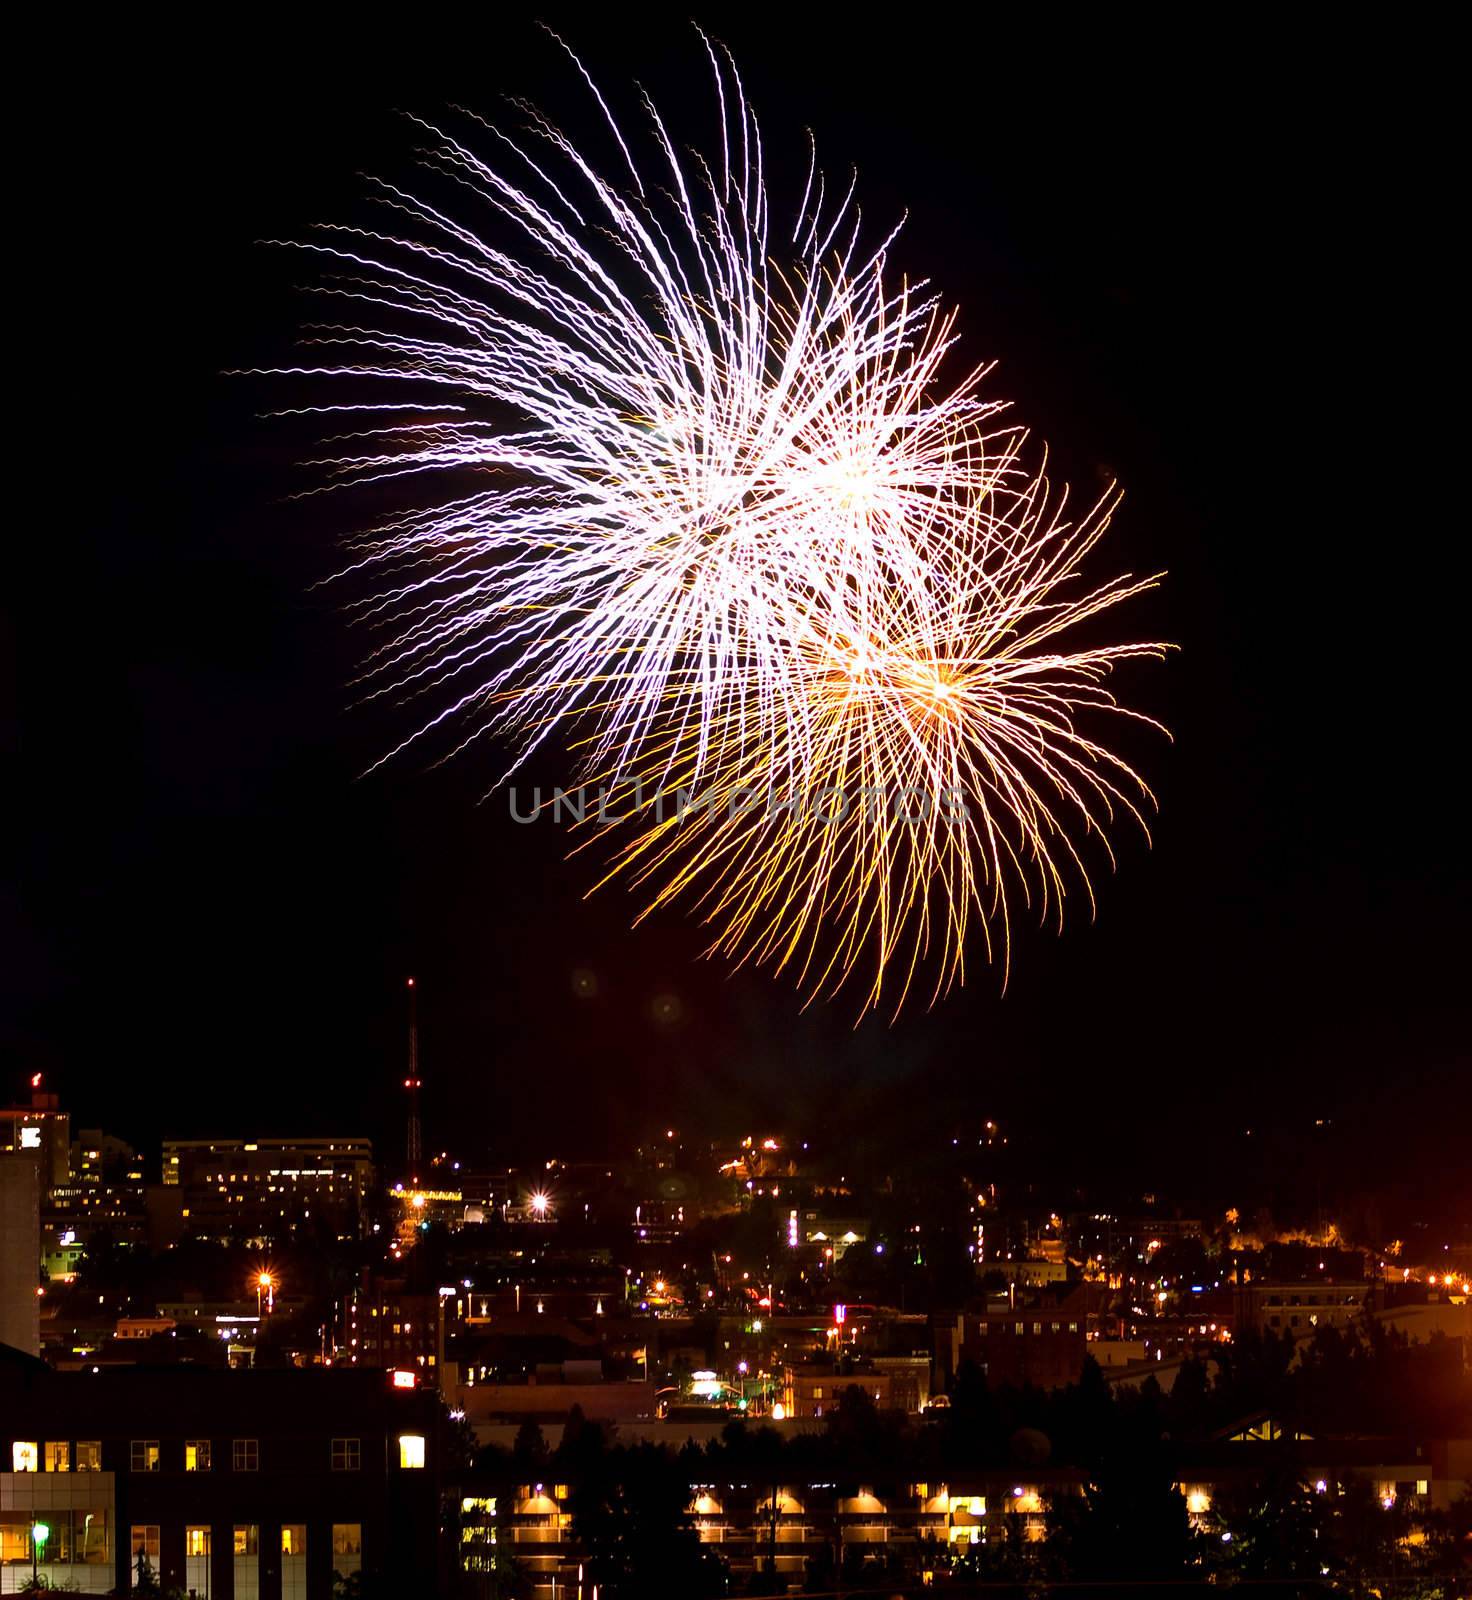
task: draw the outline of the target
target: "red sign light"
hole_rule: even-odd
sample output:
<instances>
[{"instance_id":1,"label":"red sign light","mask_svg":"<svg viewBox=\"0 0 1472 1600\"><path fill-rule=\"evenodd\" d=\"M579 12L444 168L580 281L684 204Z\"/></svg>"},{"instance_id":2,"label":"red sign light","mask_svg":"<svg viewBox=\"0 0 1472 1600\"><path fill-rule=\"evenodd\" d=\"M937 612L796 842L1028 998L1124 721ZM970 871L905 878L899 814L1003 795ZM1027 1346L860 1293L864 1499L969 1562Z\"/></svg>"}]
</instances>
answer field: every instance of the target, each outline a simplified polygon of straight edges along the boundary
<instances>
[{"instance_id":1,"label":"red sign light","mask_svg":"<svg viewBox=\"0 0 1472 1600\"><path fill-rule=\"evenodd\" d=\"M394 1370L391 1374L392 1386L397 1389L411 1390L417 1387L418 1375L410 1370Z\"/></svg>"}]
</instances>

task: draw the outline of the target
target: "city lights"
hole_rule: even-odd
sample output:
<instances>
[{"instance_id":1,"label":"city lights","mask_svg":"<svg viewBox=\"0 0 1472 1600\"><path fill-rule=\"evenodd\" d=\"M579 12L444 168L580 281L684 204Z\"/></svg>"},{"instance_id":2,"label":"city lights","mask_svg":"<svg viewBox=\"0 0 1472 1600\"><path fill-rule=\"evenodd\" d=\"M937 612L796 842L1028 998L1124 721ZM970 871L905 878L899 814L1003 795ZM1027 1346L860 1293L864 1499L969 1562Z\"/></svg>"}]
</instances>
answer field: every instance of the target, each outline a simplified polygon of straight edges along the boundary
<instances>
[{"instance_id":1,"label":"city lights","mask_svg":"<svg viewBox=\"0 0 1472 1600\"><path fill-rule=\"evenodd\" d=\"M274 1298L277 1282L275 1274L269 1269L259 1269L253 1279L257 1303L257 1315L268 1314L274 1311Z\"/></svg>"},{"instance_id":2,"label":"city lights","mask_svg":"<svg viewBox=\"0 0 1472 1600\"><path fill-rule=\"evenodd\" d=\"M1022 7L883 14L729 8L730 44L650 10L571 16L566 38L518 9L350 20L315 63L300 27L240 26L212 49L168 15L37 13L55 47L19 52L15 83L42 108L13 143L12 496L22 704L0 1091L0 1593L395 1600L1272 1596L1472 1599L1472 1079L1464 788L1454 775L1472 668L1457 447L1461 59L1449 32L1397 12L1359 26L1291 7L1160 54L1154 17Z\"/></svg>"}]
</instances>

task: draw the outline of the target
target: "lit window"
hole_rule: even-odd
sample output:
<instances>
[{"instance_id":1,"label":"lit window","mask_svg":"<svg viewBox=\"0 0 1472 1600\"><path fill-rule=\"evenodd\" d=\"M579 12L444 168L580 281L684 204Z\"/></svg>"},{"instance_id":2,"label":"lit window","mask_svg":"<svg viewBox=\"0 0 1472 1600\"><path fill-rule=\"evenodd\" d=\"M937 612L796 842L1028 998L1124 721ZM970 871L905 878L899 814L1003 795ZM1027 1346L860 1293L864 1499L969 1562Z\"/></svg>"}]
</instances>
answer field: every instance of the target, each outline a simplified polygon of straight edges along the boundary
<instances>
[{"instance_id":1,"label":"lit window","mask_svg":"<svg viewBox=\"0 0 1472 1600\"><path fill-rule=\"evenodd\" d=\"M208 1557L211 1553L211 1530L209 1526L187 1526L185 1532L185 1551L187 1557Z\"/></svg>"},{"instance_id":2,"label":"lit window","mask_svg":"<svg viewBox=\"0 0 1472 1600\"><path fill-rule=\"evenodd\" d=\"M233 1525L233 1556L237 1559L255 1557L258 1552L258 1527L254 1525Z\"/></svg>"},{"instance_id":3,"label":"lit window","mask_svg":"<svg viewBox=\"0 0 1472 1600\"><path fill-rule=\"evenodd\" d=\"M78 1472L101 1471L101 1441L87 1441L78 1441L76 1447L76 1468Z\"/></svg>"},{"instance_id":4,"label":"lit window","mask_svg":"<svg viewBox=\"0 0 1472 1600\"><path fill-rule=\"evenodd\" d=\"M306 1553L306 1529L304 1525L283 1525L281 1529L281 1554L287 1557L304 1557Z\"/></svg>"},{"instance_id":5,"label":"lit window","mask_svg":"<svg viewBox=\"0 0 1472 1600\"><path fill-rule=\"evenodd\" d=\"M36 1441L14 1441L12 1447L12 1470L17 1473L34 1472L39 1471L39 1447Z\"/></svg>"},{"instance_id":6,"label":"lit window","mask_svg":"<svg viewBox=\"0 0 1472 1600\"><path fill-rule=\"evenodd\" d=\"M399 1436L399 1464L402 1469L424 1469L426 1452L424 1435L405 1434Z\"/></svg>"},{"instance_id":7,"label":"lit window","mask_svg":"<svg viewBox=\"0 0 1472 1600\"><path fill-rule=\"evenodd\" d=\"M332 1524L332 1548L334 1558L362 1556L362 1524Z\"/></svg>"},{"instance_id":8,"label":"lit window","mask_svg":"<svg viewBox=\"0 0 1472 1600\"><path fill-rule=\"evenodd\" d=\"M237 1472L253 1472L259 1469L259 1445L257 1439L235 1439L232 1444L232 1469Z\"/></svg>"},{"instance_id":9,"label":"lit window","mask_svg":"<svg viewBox=\"0 0 1472 1600\"><path fill-rule=\"evenodd\" d=\"M45 1446L45 1470L49 1472L66 1472L70 1470L70 1444L65 1441L48 1441Z\"/></svg>"},{"instance_id":10,"label":"lit window","mask_svg":"<svg viewBox=\"0 0 1472 1600\"><path fill-rule=\"evenodd\" d=\"M361 1441L356 1438L336 1438L331 1441L331 1468L335 1471L358 1471L361 1466Z\"/></svg>"},{"instance_id":11,"label":"lit window","mask_svg":"<svg viewBox=\"0 0 1472 1600\"><path fill-rule=\"evenodd\" d=\"M157 1440L133 1440L130 1444L130 1470L135 1473L148 1472L155 1472L159 1470L159 1445Z\"/></svg>"},{"instance_id":12,"label":"lit window","mask_svg":"<svg viewBox=\"0 0 1472 1600\"><path fill-rule=\"evenodd\" d=\"M207 1472L211 1470L211 1445L209 1440L187 1440L185 1444L185 1471Z\"/></svg>"},{"instance_id":13,"label":"lit window","mask_svg":"<svg viewBox=\"0 0 1472 1600\"><path fill-rule=\"evenodd\" d=\"M160 1552L160 1525L136 1525L131 1526L130 1546L132 1570L131 1587L137 1588L145 1574L156 1575Z\"/></svg>"}]
</instances>

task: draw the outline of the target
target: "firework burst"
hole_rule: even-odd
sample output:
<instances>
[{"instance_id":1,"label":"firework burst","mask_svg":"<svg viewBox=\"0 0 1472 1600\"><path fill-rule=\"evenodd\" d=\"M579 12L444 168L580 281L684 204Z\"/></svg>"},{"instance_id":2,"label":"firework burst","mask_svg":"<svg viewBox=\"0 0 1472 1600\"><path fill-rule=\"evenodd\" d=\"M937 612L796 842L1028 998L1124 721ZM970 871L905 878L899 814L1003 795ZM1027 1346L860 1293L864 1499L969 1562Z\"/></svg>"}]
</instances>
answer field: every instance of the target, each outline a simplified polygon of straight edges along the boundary
<instances>
[{"instance_id":1,"label":"firework burst","mask_svg":"<svg viewBox=\"0 0 1472 1600\"><path fill-rule=\"evenodd\" d=\"M368 428L318 463L336 485L476 473L486 484L380 525L360 542L356 560L394 577L364 613L388 629L364 676L368 694L434 696L438 705L414 739L450 723L464 741L484 733L508 737L521 759L556 727L592 722L596 760L632 764L658 722L689 718L703 741L736 702L764 718L800 713L788 679L792 617L812 587L837 570L868 587L881 555L888 579L921 592L929 574L908 529L957 494L983 492L996 481L1007 435L987 436L985 422L1001 405L976 397L979 369L948 390L937 385L954 326L929 293L885 277L886 241L864 254L851 193L831 207L812 168L781 267L774 264L758 129L732 70L712 52L722 111L720 160L680 157L653 105L646 106L661 171L646 182L611 120L627 181L606 181L556 128L527 107L520 142L489 128L517 183L450 134L424 123L423 165L455 183L481 217L465 220L393 186L376 186L395 231L329 226L304 246L330 263L320 291L353 308L353 320L315 325L306 341L326 359L293 371L411 388L438 415ZM511 255L483 241L472 223L490 219L526 247Z\"/></svg>"},{"instance_id":2,"label":"firework burst","mask_svg":"<svg viewBox=\"0 0 1472 1600\"><path fill-rule=\"evenodd\" d=\"M420 500L358 540L350 570L379 573L379 593L359 608L384 633L362 680L367 696L424 697L431 710L404 745L447 731L453 750L490 735L510 749L508 773L553 734L614 800L650 790L701 795L699 807L628 824L610 868L658 906L681 900L712 925L714 952L791 972L811 996L857 979L865 1008L902 1003L926 959L935 962L934 996L962 977L969 929L1006 961L1010 892L1047 915L1061 910L1066 867L1088 886L1076 839L1150 803L1143 782L1084 725L1119 708L1101 683L1118 660L1160 652L1155 644L1067 650L1061 636L1155 581L1082 585L1079 566L1108 523L1107 504L1071 526L1041 475L1021 468L1022 438L977 391L985 368L945 381L956 320L925 287L895 280L886 263L892 235L864 247L852 187L831 202L813 159L791 230L772 229L759 128L728 59L708 45L718 98L719 155L682 154L646 98L649 176L584 71L607 125L617 178L609 179L556 127L526 105L515 136L467 116L467 138L421 122L423 163L455 199L442 204L378 183L384 227L325 226L306 244L328 267L317 289L344 309L307 332L316 358L291 371L381 388L374 398L316 409L375 413L319 460L328 488L417 479ZM842 812L806 805L817 794L846 796ZM775 812L734 796L789 797Z\"/></svg>"},{"instance_id":3,"label":"firework burst","mask_svg":"<svg viewBox=\"0 0 1472 1600\"><path fill-rule=\"evenodd\" d=\"M1107 829L1123 815L1148 835L1149 788L1100 738L1110 716L1158 724L1120 705L1104 684L1118 662L1162 654L1160 644L1078 645L1070 638L1093 618L1154 586L1159 575L1088 586L1081 565L1108 526L1111 499L1072 524L1040 473L1020 488L992 492L972 505L971 540L934 558L931 593L920 603L896 587L859 606L847 588L831 589L810 607L796 648L806 716L765 725L763 739L719 740L725 759L706 773L687 729L648 746L640 773L604 779L600 840L623 818L633 834L619 845L603 881L624 877L656 907L683 901L713 929L710 953L791 972L811 999L853 984L863 1011L884 1006L899 1014L923 965L931 968L931 1001L964 978L968 930L975 924L984 953L1007 964L1013 901L1060 923L1070 882L1094 904L1087 864L1076 840L1095 834L1112 864ZM786 744L797 728L803 732L801 759Z\"/></svg>"}]
</instances>

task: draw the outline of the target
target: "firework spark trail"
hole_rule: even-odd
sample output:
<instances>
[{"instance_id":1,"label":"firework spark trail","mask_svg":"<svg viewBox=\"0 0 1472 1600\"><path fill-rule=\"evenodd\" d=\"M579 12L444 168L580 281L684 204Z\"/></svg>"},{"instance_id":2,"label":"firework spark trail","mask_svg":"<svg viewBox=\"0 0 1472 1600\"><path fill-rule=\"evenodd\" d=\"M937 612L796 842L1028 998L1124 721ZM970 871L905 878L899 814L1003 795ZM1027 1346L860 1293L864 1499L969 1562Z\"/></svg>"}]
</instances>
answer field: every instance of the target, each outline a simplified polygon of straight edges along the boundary
<instances>
[{"instance_id":1,"label":"firework spark trail","mask_svg":"<svg viewBox=\"0 0 1472 1600\"><path fill-rule=\"evenodd\" d=\"M531 184L520 188L453 136L426 123L424 161L522 234L537 267L493 247L444 210L388 184L376 185L400 232L329 226L307 246L338 269L321 291L362 308L363 320L316 326L307 342L329 353L331 364L292 371L424 386L523 420L510 429L468 414L365 429L357 449L319 461L336 485L476 468L494 485L385 524L362 542L358 561L403 576L365 609L392 634L367 664L368 694L436 693L449 698L407 743L454 722L464 742L483 734L511 735L521 759L557 725L597 707L593 759L632 763L656 723L687 717L705 742L756 675L760 716L801 715L788 678L789 642L807 592L836 569L862 587L884 578L923 592L929 563L908 529L951 497L988 490L1008 467L1007 430L989 438L982 425L1001 405L975 397L980 369L937 397L939 367L954 339L953 321L923 289L885 283L885 247L863 255L850 197L827 214L816 175L794 229L798 255L783 271L771 266L759 132L733 74L717 60L717 82L736 105L718 169L679 154L647 101L666 186L657 193L628 160L634 192L618 190L539 114L526 110L530 139L548 148L567 176L503 133L487 129Z\"/></svg>"},{"instance_id":2,"label":"firework spark trail","mask_svg":"<svg viewBox=\"0 0 1472 1600\"><path fill-rule=\"evenodd\" d=\"M831 205L814 157L782 261L773 252L760 134L733 67L709 46L719 103L720 158L680 153L648 98L643 107L657 159L648 176L580 62L620 155L614 183L533 107L516 137L471 117L499 164L425 121L422 161L454 200L437 204L381 181L373 190L392 221L385 229L326 225L304 247L329 266L319 289L345 312L308 330L317 363L289 369L393 396L299 411L408 412L335 437L319 462L328 489L405 479L424 499L358 539L349 571L379 574L380 592L357 609L386 635L363 668L364 696L423 697L433 710L390 756L435 733L458 749L489 735L511 747L510 771L554 733L615 794L644 786L716 794L835 788L961 796L961 818L910 823L862 805L840 822L715 810L645 828L624 844L611 868L651 898L692 904L713 928L715 952L791 971L812 997L865 973L864 1009L904 999L923 960L937 958L936 995L963 976L968 929L1007 958L1009 885L1046 914L1062 907L1065 866L1088 879L1070 830L1101 833L1120 808L1143 821L1144 783L1081 724L1116 705L1099 683L1118 660L1160 653L1155 644L1066 651L1059 635L1148 587L1153 580L1081 588L1078 567L1108 523L1107 505L1070 528L1041 476L1022 467L1023 438L978 391L985 367L948 384L943 368L956 341L955 319L927 289L888 276L890 236L863 248L853 186Z\"/></svg>"},{"instance_id":3,"label":"firework spark trail","mask_svg":"<svg viewBox=\"0 0 1472 1600\"><path fill-rule=\"evenodd\" d=\"M824 625L813 611L803 657L809 711L802 794L781 787L795 765L780 747L790 724L771 723L766 745L725 741L728 760L701 783L699 762L678 736L647 752L645 773L606 782L605 816L629 807L634 836L621 845L602 881L625 877L650 897L643 915L673 901L690 905L714 931L709 953L790 971L812 1000L854 983L861 992L860 1015L887 1002L900 1011L924 959L934 958L932 1002L963 978L967 931L975 919L987 954L1008 963L1012 895L1060 924L1069 875L1093 898L1087 867L1072 835L1097 833L1112 864L1106 829L1122 811L1147 832L1148 787L1127 763L1085 730L1109 713L1159 725L1120 706L1102 684L1117 662L1164 653L1155 642L1069 649L1065 634L1155 585L1159 576L1082 586L1080 565L1108 526L1111 501L1070 525L1041 472L1022 488L976 503L971 548L936 563L930 602L916 609L896 590L861 610L842 589L829 594Z\"/></svg>"}]
</instances>

